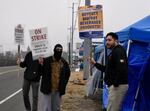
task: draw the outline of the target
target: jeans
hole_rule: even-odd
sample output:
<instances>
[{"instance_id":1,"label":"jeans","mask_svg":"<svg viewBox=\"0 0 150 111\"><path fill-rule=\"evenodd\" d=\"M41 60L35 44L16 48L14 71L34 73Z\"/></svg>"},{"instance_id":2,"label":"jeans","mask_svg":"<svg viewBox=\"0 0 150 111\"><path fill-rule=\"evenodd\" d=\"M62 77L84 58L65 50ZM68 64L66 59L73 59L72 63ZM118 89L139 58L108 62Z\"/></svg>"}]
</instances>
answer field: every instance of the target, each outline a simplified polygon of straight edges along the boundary
<instances>
[{"instance_id":1,"label":"jeans","mask_svg":"<svg viewBox=\"0 0 150 111\"><path fill-rule=\"evenodd\" d=\"M32 89L32 111L37 111L38 107L38 94L39 86L39 82L35 82L24 79L23 84L23 98L25 107L27 111L31 111L31 106L29 97L30 85Z\"/></svg>"}]
</instances>

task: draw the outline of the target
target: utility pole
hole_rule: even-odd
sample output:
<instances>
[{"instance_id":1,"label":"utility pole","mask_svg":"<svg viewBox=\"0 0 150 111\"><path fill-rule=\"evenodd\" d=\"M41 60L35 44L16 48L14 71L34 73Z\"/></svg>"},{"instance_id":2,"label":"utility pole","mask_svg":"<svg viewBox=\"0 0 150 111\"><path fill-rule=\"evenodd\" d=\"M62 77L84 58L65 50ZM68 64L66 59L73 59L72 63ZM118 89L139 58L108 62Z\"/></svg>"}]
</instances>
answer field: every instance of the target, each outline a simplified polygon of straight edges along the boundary
<instances>
[{"instance_id":1,"label":"utility pole","mask_svg":"<svg viewBox=\"0 0 150 111\"><path fill-rule=\"evenodd\" d=\"M73 65L73 40L74 36L73 38L74 32L74 3L72 3L72 21L71 32L72 30L71 38L71 42L70 40L71 44L71 57L70 55L71 59L70 58L71 62L70 60L71 65Z\"/></svg>"},{"instance_id":2,"label":"utility pole","mask_svg":"<svg viewBox=\"0 0 150 111\"><path fill-rule=\"evenodd\" d=\"M68 56L69 64L70 65L72 65L71 58L71 49L72 51L71 47L72 35L72 31L70 26L68 29L70 33L69 36L68 48L69 58Z\"/></svg>"},{"instance_id":3,"label":"utility pole","mask_svg":"<svg viewBox=\"0 0 150 111\"><path fill-rule=\"evenodd\" d=\"M70 55L69 59L70 61L70 65L73 66L73 40L74 36L73 38L74 34L74 7L75 3L72 3L72 8L71 6L72 10L72 16L71 27L69 28L70 32L70 48L69 46L70 51Z\"/></svg>"},{"instance_id":4,"label":"utility pole","mask_svg":"<svg viewBox=\"0 0 150 111\"><path fill-rule=\"evenodd\" d=\"M86 80L88 79L91 72L90 65L90 64L87 60L87 59L90 55L91 58L91 50L92 44L92 40L88 38L84 38L84 42L83 46L84 50L83 55L83 73L84 71L83 79ZM92 1L88 0L85 0L85 6L90 6L90 2Z\"/></svg>"},{"instance_id":5,"label":"utility pole","mask_svg":"<svg viewBox=\"0 0 150 111\"><path fill-rule=\"evenodd\" d=\"M68 44L68 51L69 57L68 55L69 66L71 64L71 60L70 53L70 41Z\"/></svg>"}]
</instances>

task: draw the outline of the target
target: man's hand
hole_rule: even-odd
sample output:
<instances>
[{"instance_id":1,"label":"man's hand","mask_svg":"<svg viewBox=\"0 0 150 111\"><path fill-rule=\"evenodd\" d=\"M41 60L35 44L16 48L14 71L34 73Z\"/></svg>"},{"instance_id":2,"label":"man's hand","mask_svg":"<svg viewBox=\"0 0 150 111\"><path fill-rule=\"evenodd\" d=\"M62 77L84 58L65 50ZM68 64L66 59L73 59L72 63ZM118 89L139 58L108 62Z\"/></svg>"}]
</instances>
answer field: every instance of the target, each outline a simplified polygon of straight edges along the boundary
<instances>
[{"instance_id":1,"label":"man's hand","mask_svg":"<svg viewBox=\"0 0 150 111\"><path fill-rule=\"evenodd\" d=\"M44 59L41 57L39 57L38 62L39 60L39 64L43 65Z\"/></svg>"},{"instance_id":2,"label":"man's hand","mask_svg":"<svg viewBox=\"0 0 150 111\"><path fill-rule=\"evenodd\" d=\"M94 59L90 57L89 56L87 60L93 65L96 63Z\"/></svg>"},{"instance_id":3,"label":"man's hand","mask_svg":"<svg viewBox=\"0 0 150 111\"><path fill-rule=\"evenodd\" d=\"M21 60L19 59L21 58L18 58L16 63L18 64L16 65L20 65Z\"/></svg>"}]
</instances>

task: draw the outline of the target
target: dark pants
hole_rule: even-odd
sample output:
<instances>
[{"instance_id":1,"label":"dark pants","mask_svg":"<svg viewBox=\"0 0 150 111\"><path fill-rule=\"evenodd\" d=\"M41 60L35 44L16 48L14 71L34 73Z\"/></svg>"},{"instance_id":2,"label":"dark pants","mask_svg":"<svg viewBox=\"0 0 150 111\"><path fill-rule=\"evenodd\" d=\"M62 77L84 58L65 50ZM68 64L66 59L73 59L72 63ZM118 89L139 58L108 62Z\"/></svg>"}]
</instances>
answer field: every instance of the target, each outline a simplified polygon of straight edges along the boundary
<instances>
[{"instance_id":1,"label":"dark pants","mask_svg":"<svg viewBox=\"0 0 150 111\"><path fill-rule=\"evenodd\" d=\"M23 98L25 107L27 111L31 111L31 108L29 96L30 86L32 87L32 111L37 111L38 107L38 96L39 82L35 82L24 79L23 86Z\"/></svg>"}]
</instances>

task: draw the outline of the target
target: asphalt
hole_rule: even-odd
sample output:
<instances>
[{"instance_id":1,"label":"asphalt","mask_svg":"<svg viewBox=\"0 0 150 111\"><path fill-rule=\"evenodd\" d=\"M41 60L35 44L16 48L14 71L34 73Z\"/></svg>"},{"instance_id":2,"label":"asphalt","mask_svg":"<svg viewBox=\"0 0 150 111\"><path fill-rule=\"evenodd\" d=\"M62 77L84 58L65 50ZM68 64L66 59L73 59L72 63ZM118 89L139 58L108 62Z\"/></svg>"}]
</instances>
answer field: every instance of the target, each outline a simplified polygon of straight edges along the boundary
<instances>
[{"instance_id":1,"label":"asphalt","mask_svg":"<svg viewBox=\"0 0 150 111\"><path fill-rule=\"evenodd\" d=\"M22 91L21 87L22 89L23 75L24 69L19 68L15 66L11 66L13 67L0 67L0 111L25 111L22 95ZM39 94L40 98L39 96L39 111L41 111L40 105L41 103L41 94ZM19 74L18 72L19 69ZM31 97L31 92L30 95Z\"/></svg>"}]
</instances>

